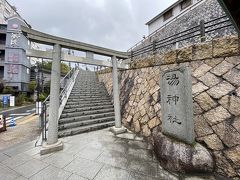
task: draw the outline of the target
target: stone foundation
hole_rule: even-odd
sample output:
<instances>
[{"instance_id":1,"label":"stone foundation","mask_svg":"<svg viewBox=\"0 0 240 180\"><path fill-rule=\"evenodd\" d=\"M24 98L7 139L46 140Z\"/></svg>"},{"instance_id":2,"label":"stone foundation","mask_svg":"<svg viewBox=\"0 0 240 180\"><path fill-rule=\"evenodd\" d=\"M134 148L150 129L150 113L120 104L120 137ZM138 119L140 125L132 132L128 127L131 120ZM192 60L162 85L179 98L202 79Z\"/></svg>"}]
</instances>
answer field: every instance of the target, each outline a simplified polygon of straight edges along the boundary
<instances>
[{"instance_id":1,"label":"stone foundation","mask_svg":"<svg viewBox=\"0 0 240 180\"><path fill-rule=\"evenodd\" d=\"M195 131L196 141L206 147L211 152L216 163L215 172L221 175L231 177L236 179L240 177L240 157L239 153L240 145L240 62L239 38L235 37L228 37L221 39L216 39L212 41L195 45L163 54L155 54L142 59L133 59L131 65L131 69L120 71L119 76L122 120L125 127L152 140L153 131L161 132L160 77L160 72L170 68L176 67L180 64L184 64L190 67L192 72L192 88L194 111ZM99 73L99 80L104 82L109 93L112 94L112 75L110 69Z\"/></svg>"},{"instance_id":2,"label":"stone foundation","mask_svg":"<svg viewBox=\"0 0 240 180\"><path fill-rule=\"evenodd\" d=\"M162 167L163 167L171 171L185 173L192 173L190 174L199 173L210 173L213 171L214 167L214 163L213 159L211 155L206 148L201 145L197 143L193 145L188 145L184 143L175 140L164 135L160 133L155 133L157 134L153 134L154 142L154 150L157 157Z\"/></svg>"}]
</instances>

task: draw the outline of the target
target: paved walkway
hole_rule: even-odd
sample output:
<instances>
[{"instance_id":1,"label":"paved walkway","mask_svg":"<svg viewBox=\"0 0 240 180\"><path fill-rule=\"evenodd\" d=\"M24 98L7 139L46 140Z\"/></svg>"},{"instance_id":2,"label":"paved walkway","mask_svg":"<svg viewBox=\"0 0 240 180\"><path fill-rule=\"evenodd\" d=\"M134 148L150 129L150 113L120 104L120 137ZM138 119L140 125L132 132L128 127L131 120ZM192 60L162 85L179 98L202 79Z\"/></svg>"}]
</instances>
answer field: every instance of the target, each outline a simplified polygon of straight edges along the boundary
<instances>
[{"instance_id":1,"label":"paved walkway","mask_svg":"<svg viewBox=\"0 0 240 180\"><path fill-rule=\"evenodd\" d=\"M116 137L106 129L100 131L92 132L65 138L61 139L64 141L64 149L58 152L42 156L39 155L39 147L34 147L35 142L31 142L15 147L10 148L0 152L0 179L7 180L15 179L20 180L30 179L33 180L56 180L60 179L77 180L85 180L89 179L100 180L174 180L179 178L161 168L153 155L151 150L147 150L147 144L141 141L132 134L125 134L120 137ZM135 140L124 139L126 138L135 139Z\"/></svg>"},{"instance_id":2,"label":"paved walkway","mask_svg":"<svg viewBox=\"0 0 240 180\"><path fill-rule=\"evenodd\" d=\"M24 143L35 140L39 135L41 130L37 127L37 122L38 116L36 115L30 115L20 119L19 118L16 122L15 120L16 126L12 127L7 127L7 131L0 133L0 150L3 149L5 149L12 146L17 144ZM1 176L0 178L1 180Z\"/></svg>"}]
</instances>

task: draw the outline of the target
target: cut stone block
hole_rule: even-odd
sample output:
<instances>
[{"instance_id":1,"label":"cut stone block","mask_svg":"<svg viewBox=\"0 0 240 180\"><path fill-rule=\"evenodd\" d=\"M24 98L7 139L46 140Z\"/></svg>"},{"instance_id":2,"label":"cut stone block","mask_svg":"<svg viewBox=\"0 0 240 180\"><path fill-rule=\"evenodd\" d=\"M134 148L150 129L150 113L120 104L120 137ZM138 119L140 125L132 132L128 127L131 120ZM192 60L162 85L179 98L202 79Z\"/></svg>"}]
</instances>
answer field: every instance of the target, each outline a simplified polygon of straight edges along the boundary
<instances>
[{"instance_id":1,"label":"cut stone block","mask_svg":"<svg viewBox=\"0 0 240 180\"><path fill-rule=\"evenodd\" d=\"M207 93L214 98L218 99L222 97L235 89L236 88L229 83L225 81L224 81L220 83L208 90Z\"/></svg>"},{"instance_id":2,"label":"cut stone block","mask_svg":"<svg viewBox=\"0 0 240 180\"><path fill-rule=\"evenodd\" d=\"M221 122L231 117L231 115L226 109L221 106L219 106L216 108L211 110L204 114L204 116L210 125L213 125Z\"/></svg>"},{"instance_id":3,"label":"cut stone block","mask_svg":"<svg viewBox=\"0 0 240 180\"><path fill-rule=\"evenodd\" d=\"M227 72L234 67L234 65L226 61L224 61L222 62L215 67L211 70L212 73L218 76L221 76Z\"/></svg>"}]
</instances>

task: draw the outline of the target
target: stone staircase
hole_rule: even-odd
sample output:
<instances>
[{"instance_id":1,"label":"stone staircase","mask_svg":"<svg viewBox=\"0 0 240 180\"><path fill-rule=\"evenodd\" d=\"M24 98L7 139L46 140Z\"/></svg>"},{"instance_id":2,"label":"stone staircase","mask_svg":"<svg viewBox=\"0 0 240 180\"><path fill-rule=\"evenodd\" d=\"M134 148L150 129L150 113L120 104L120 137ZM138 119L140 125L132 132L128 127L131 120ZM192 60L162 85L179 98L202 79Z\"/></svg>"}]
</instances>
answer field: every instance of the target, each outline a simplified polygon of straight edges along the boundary
<instances>
[{"instance_id":1,"label":"stone staircase","mask_svg":"<svg viewBox=\"0 0 240 180\"><path fill-rule=\"evenodd\" d=\"M59 137L69 136L86 132L100 129L112 126L114 126L114 108L111 99L106 90L104 84L99 82L96 76L95 72L80 70L73 88L65 107L60 118L58 127L59 131Z\"/></svg>"}]
</instances>

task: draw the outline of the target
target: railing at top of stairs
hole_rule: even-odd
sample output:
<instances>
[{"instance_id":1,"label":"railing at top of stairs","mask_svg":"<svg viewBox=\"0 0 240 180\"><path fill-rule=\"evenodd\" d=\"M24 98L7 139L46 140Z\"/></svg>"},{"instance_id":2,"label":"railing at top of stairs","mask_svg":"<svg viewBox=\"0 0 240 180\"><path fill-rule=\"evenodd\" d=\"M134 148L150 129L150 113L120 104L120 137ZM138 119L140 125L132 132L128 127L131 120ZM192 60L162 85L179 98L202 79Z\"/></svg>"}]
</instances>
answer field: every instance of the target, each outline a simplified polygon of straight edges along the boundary
<instances>
[{"instance_id":1,"label":"railing at top of stairs","mask_svg":"<svg viewBox=\"0 0 240 180\"><path fill-rule=\"evenodd\" d=\"M59 119L61 115L65 105L73 87L77 76L79 71L79 67L75 67L68 72L60 82L60 89L59 104L60 104L59 109L59 117L58 117ZM39 115L41 123L42 132L41 137L42 137L41 140L42 142L47 140L47 135L48 117L48 107L50 98L50 94L42 103L42 109L40 115Z\"/></svg>"}]
</instances>

